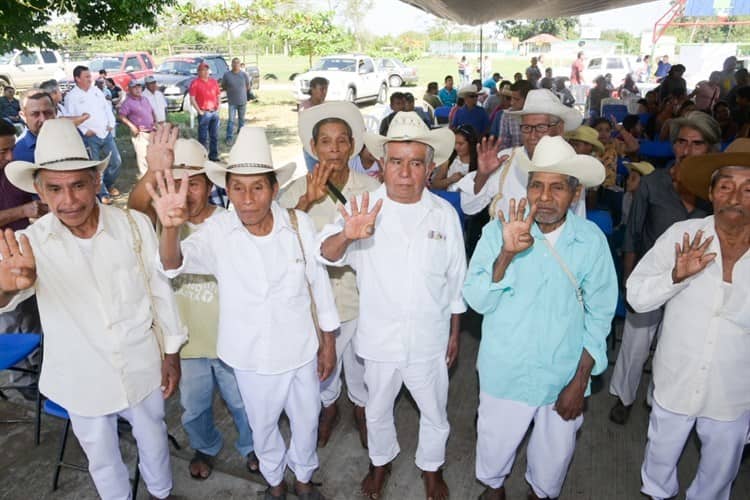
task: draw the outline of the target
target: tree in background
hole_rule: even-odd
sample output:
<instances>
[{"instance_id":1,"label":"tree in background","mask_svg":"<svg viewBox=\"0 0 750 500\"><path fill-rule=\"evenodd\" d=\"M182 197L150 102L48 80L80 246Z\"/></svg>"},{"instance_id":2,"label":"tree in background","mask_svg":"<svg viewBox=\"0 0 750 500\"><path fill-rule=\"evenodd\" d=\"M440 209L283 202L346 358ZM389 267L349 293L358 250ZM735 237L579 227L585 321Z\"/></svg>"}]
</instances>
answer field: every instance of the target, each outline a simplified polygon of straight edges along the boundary
<instances>
[{"instance_id":1,"label":"tree in background","mask_svg":"<svg viewBox=\"0 0 750 500\"><path fill-rule=\"evenodd\" d=\"M615 42L621 45L624 53L627 54L638 54L640 51L640 37L637 37L628 32L620 30L606 30L601 32L600 40L603 40Z\"/></svg>"},{"instance_id":2,"label":"tree in background","mask_svg":"<svg viewBox=\"0 0 750 500\"><path fill-rule=\"evenodd\" d=\"M580 21L578 17L560 17L558 18L548 18L529 20L502 20L496 22L496 30L507 38L517 38L522 41L534 36L545 33L564 39L572 38L576 38L580 30Z\"/></svg>"},{"instance_id":3,"label":"tree in background","mask_svg":"<svg viewBox=\"0 0 750 500\"><path fill-rule=\"evenodd\" d=\"M95 37L113 35L123 37L138 27L152 27L156 26L158 16L164 8L175 3L174 0L5 0L0 5L0 53L36 46L57 48L57 46L49 31L39 28L48 26L53 19L66 16L73 16L77 19L76 32L78 36L91 36Z\"/></svg>"}]
</instances>

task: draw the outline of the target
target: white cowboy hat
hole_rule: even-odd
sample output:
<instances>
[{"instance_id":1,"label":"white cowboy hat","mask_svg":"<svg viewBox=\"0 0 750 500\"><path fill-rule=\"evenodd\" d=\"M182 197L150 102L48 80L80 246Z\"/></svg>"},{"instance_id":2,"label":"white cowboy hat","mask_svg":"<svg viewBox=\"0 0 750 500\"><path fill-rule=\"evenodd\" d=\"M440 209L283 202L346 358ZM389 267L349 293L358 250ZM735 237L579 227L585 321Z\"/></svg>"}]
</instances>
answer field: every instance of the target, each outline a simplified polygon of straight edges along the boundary
<instances>
[{"instance_id":1,"label":"white cowboy hat","mask_svg":"<svg viewBox=\"0 0 750 500\"><path fill-rule=\"evenodd\" d=\"M206 163L206 174L212 183L222 188L226 188L226 175L229 173L241 175L258 175L275 172L279 186L282 186L291 179L296 167L293 162L280 167L274 167L271 156L271 151L265 133L265 129L260 127L246 127L240 129L237 139L230 151L227 165L210 162Z\"/></svg>"},{"instance_id":2,"label":"white cowboy hat","mask_svg":"<svg viewBox=\"0 0 750 500\"><path fill-rule=\"evenodd\" d=\"M311 147L311 142L313 138L313 129L317 123L324 119L333 118L337 118L346 122L351 127L353 142L353 149L349 159L359 154L363 145L363 135L366 129L363 117L360 111L353 103L346 101L330 101L309 108L299 113L298 122L298 132L305 151L312 156L317 159Z\"/></svg>"},{"instance_id":3,"label":"white cowboy hat","mask_svg":"<svg viewBox=\"0 0 750 500\"><path fill-rule=\"evenodd\" d=\"M453 151L455 144L455 134L448 128L430 129L416 112L398 112L393 119L388 130L387 136L366 132L364 138L365 144L370 152L378 158L384 157L384 145L389 142L419 142L431 146L434 150L433 162L438 166L448 160Z\"/></svg>"},{"instance_id":4,"label":"white cowboy hat","mask_svg":"<svg viewBox=\"0 0 750 500\"><path fill-rule=\"evenodd\" d=\"M468 94L474 94L478 95L483 94L489 94L489 89L483 86L481 90L478 90L474 84L468 84L461 87L458 91L458 97L464 97Z\"/></svg>"},{"instance_id":5,"label":"white cowboy hat","mask_svg":"<svg viewBox=\"0 0 750 500\"><path fill-rule=\"evenodd\" d=\"M582 115L576 110L562 104L557 96L551 91L547 89L535 89L528 92L522 110L514 111L506 111L507 114L520 116L532 114L547 114L556 116L563 120L564 124L564 131L569 132L574 130L582 124Z\"/></svg>"},{"instance_id":6,"label":"white cowboy hat","mask_svg":"<svg viewBox=\"0 0 750 500\"><path fill-rule=\"evenodd\" d=\"M209 164L213 165L215 163L208 160L208 154L206 149L201 143L194 139L190 139L178 138L174 147L174 160L172 170L173 177L176 179L181 178L186 172L189 177L206 173L206 168Z\"/></svg>"},{"instance_id":7,"label":"white cowboy hat","mask_svg":"<svg viewBox=\"0 0 750 500\"><path fill-rule=\"evenodd\" d=\"M5 173L10 182L20 189L27 192L36 193L34 182L34 175L36 171L42 169L58 171L70 171L91 168L96 168L97 172L101 173L109 163L110 155L102 160L91 160L82 138L73 122L67 119L50 119L43 124L38 136L34 163L23 161L12 161L5 168Z\"/></svg>"},{"instance_id":8,"label":"white cowboy hat","mask_svg":"<svg viewBox=\"0 0 750 500\"><path fill-rule=\"evenodd\" d=\"M599 160L590 155L580 155L560 136L551 137L546 136L541 138L536 147L531 160L525 155L519 155L520 166L528 172L540 172L561 174L576 177L585 188L598 187L605 180L605 168Z\"/></svg>"}]
</instances>

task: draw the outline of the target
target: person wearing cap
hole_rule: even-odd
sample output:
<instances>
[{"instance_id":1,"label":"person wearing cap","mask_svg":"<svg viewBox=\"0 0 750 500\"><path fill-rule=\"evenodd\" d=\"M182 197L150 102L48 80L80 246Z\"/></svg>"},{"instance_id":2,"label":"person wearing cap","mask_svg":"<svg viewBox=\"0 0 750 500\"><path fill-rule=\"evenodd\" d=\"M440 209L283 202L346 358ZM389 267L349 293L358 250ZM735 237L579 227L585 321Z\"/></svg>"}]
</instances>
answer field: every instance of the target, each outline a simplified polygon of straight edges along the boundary
<instances>
[{"instance_id":1,"label":"person wearing cap","mask_svg":"<svg viewBox=\"0 0 750 500\"><path fill-rule=\"evenodd\" d=\"M482 107L477 105L478 95L477 87L473 84L463 86L459 91L458 97L464 99L464 105L457 110L452 119L450 124L451 130L463 125L471 125L477 132L480 137L488 131L490 125L487 111Z\"/></svg>"},{"instance_id":2,"label":"person wearing cap","mask_svg":"<svg viewBox=\"0 0 750 500\"><path fill-rule=\"evenodd\" d=\"M171 281L181 318L189 333L189 340L180 351L181 376L180 383L180 401L183 408L182 425L195 452L189 464L189 473L194 479L204 480L211 474L214 460L223 446L222 437L214 422L214 391L218 389L233 419L238 435L235 447L246 462L248 470L252 473L259 473L258 461L254 451L252 434L233 369L216 357L219 314L218 287L214 276L200 274L183 274ZM179 178L186 174L188 183L187 200L188 219L180 235L182 240L197 231L204 222L225 212L225 208L209 204L208 199L213 185L206 175L207 153L204 147L194 139L176 139L169 125L155 130L147 155L149 169L132 189L128 202L129 208L141 211L156 225L158 218L146 188L146 184L155 182L157 171L171 170L173 176ZM174 151L172 164L168 163L170 149Z\"/></svg>"},{"instance_id":3,"label":"person wearing cap","mask_svg":"<svg viewBox=\"0 0 750 500\"><path fill-rule=\"evenodd\" d=\"M682 164L687 158L718 150L721 133L718 123L710 116L701 112L695 112L673 121L671 137L675 159L674 165L668 169L659 169L641 180L639 187L635 192L628 217L623 245L623 278L627 280L636 263L654 244L657 239L674 223L688 219L703 218L709 214L710 205L687 190L681 182ZM635 401L644 365L648 358L651 346L658 331L663 313L662 307L648 312L627 311L623 329L622 340L610 383L609 392L618 398L611 410L609 417L612 422L623 425L627 422L632 405ZM647 393L647 404L651 401L652 385Z\"/></svg>"},{"instance_id":4,"label":"person wearing cap","mask_svg":"<svg viewBox=\"0 0 750 500\"><path fill-rule=\"evenodd\" d=\"M37 193L51 211L26 229L17 233L6 229L0 249L0 312L12 310L22 301L36 294L44 333L43 359L39 384L40 393L68 410L73 430L88 458L88 469L102 499L130 498L130 476L120 454L117 427L118 416L130 421L137 446L142 476L152 498L168 498L173 485L163 402L175 392L180 378L179 349L186 339L169 282L156 271L157 239L147 216L104 205L97 201L100 177L109 159L90 160L78 131L70 120L54 119L45 121L38 138L35 162L12 161L5 169L9 180L21 190Z\"/></svg>"},{"instance_id":5,"label":"person wearing cap","mask_svg":"<svg viewBox=\"0 0 750 500\"><path fill-rule=\"evenodd\" d=\"M604 372L608 365L606 340L614 313L618 291L617 278L606 238L595 224L575 214L572 207L582 190L600 185L604 178L604 168L600 161L589 155L580 155L561 137L541 137L530 162L523 156L522 169L527 175L527 196L511 200L508 210L500 212L499 223L486 225L471 261L463 291L467 304L484 316L477 364L480 390L477 427L476 476L487 488L480 498L484 500L504 500L506 496L503 484L513 465L517 450L533 421L534 426L528 443L526 479L530 486L529 499L558 498L575 448L576 434L582 424L585 398L590 394L590 376Z\"/></svg>"},{"instance_id":6,"label":"person wearing cap","mask_svg":"<svg viewBox=\"0 0 750 500\"><path fill-rule=\"evenodd\" d=\"M603 154L605 149L598 137L598 133L596 129L585 125L582 125L572 131L564 133L564 137L573 148L578 155L592 155L599 156Z\"/></svg>"},{"instance_id":7,"label":"person wearing cap","mask_svg":"<svg viewBox=\"0 0 750 500\"><path fill-rule=\"evenodd\" d=\"M110 159L103 174L99 196L103 204L112 204L112 197L120 196L119 190L113 186L118 176L122 161L118 148L113 135L116 123L112 107L103 94L97 87L92 85L92 75L87 66L76 66L73 71L75 86L65 95L64 106L65 111L64 115L70 117L78 117L86 115L90 118L77 125L79 130L83 136L84 143L92 160L99 160L105 157Z\"/></svg>"},{"instance_id":8,"label":"person wearing cap","mask_svg":"<svg viewBox=\"0 0 750 500\"><path fill-rule=\"evenodd\" d=\"M327 225L317 237L320 259L329 266L350 266L356 273L360 304L355 347L365 366L364 380L368 391L366 406L368 449L371 465L361 487L366 498L380 498L391 463L400 452L394 421L394 402L404 384L420 410L420 426L415 465L422 470L427 499L445 500L449 493L440 470L445 460L445 447L450 428L447 418L448 370L455 362L459 347L460 315L467 309L460 295L466 267L461 225L453 206L424 187L436 164L446 162L454 148L454 134L447 128L430 130L416 113L402 112L396 115L385 137L365 132L365 143L370 151L382 158L385 183L375 191L350 200L334 223Z\"/></svg>"},{"instance_id":9,"label":"person wearing cap","mask_svg":"<svg viewBox=\"0 0 750 500\"><path fill-rule=\"evenodd\" d=\"M154 129L156 122L156 117L153 109L150 103L142 94L142 84L135 79L131 79L128 84L128 97L120 106L118 115L121 122L129 128L131 133L131 139L135 153L139 176L143 176L148 168L146 161L146 151L151 133Z\"/></svg>"},{"instance_id":10,"label":"person wearing cap","mask_svg":"<svg viewBox=\"0 0 750 500\"><path fill-rule=\"evenodd\" d=\"M694 428L700 443L700 457L696 473L686 493L686 499L728 500L740 465L750 426L750 386L747 380L750 351L750 149L747 138L733 144L732 152L707 154L684 159L681 184L694 195L711 202L714 216L677 222L667 229L640 261L627 281L627 300L636 311L647 312L663 307L664 313L659 342L653 360L654 392L644 459L641 471L642 493L655 499L674 497L680 492L676 468L685 444Z\"/></svg>"},{"instance_id":11,"label":"person wearing cap","mask_svg":"<svg viewBox=\"0 0 750 500\"><path fill-rule=\"evenodd\" d=\"M218 150L219 120L220 95L221 91L218 82L209 76L209 65L202 61L198 66L197 71L198 76L191 83L188 90L191 104L196 110L198 115L198 140L209 152L209 160L218 161L219 155Z\"/></svg>"},{"instance_id":12,"label":"person wearing cap","mask_svg":"<svg viewBox=\"0 0 750 500\"><path fill-rule=\"evenodd\" d=\"M145 89L142 92L143 97L147 99L151 105L154 111L155 117L157 123L162 123L166 121L166 113L168 105L163 94L159 89L157 81L153 75L148 75L144 80Z\"/></svg>"},{"instance_id":13,"label":"person wearing cap","mask_svg":"<svg viewBox=\"0 0 750 500\"><path fill-rule=\"evenodd\" d=\"M316 165L312 173L294 181L279 195L279 204L286 208L294 208L308 213L318 232L337 217L339 204L346 204L348 199L366 192L374 191L381 185L375 178L350 170L348 163L363 146L364 123L361 113L354 104L347 102L328 102L311 108L299 115L299 135L306 152L316 159ZM359 300L355 275L351 267L329 267L328 271L341 324L340 330L336 337L337 366L331 376L322 382L320 392L322 407L318 432L318 447L324 447L330 438L333 429L340 419L336 403L340 395L342 373L346 374L347 395L354 406L354 419L363 447L367 447L365 412L367 393L364 381L364 362L355 353L353 341L357 327Z\"/></svg>"},{"instance_id":14,"label":"person wearing cap","mask_svg":"<svg viewBox=\"0 0 750 500\"><path fill-rule=\"evenodd\" d=\"M489 217L496 218L499 209L508 212L510 198L520 199L526 195L527 173L521 169L521 164L533 155L536 146L543 136L559 136L566 131L573 131L581 125L581 114L574 109L564 106L555 94L547 89L530 90L521 110L508 110L503 113L504 118L520 118L520 127L524 146L501 150L501 142L493 138L483 139L478 146L478 169L462 178L456 185L461 194L461 205L464 213L471 215L476 214L489 207ZM577 199L573 201L574 212L581 216L585 216L585 200Z\"/></svg>"},{"instance_id":15,"label":"person wearing cap","mask_svg":"<svg viewBox=\"0 0 750 500\"><path fill-rule=\"evenodd\" d=\"M178 190L170 171L156 172L156 185L146 184L162 228L160 243L160 271L172 279L184 273L211 275L216 278L219 292L219 323L217 356L233 369L251 428L261 473L268 484L264 500L286 499L285 469L288 465L296 476L295 491L302 500L316 500L322 497L310 481L318 463L316 448L321 382L329 377L336 364L334 332L340 327L327 270L315 258L315 228L308 215L300 211L283 209L275 200L280 186L292 178L295 164L274 167L264 128L243 126L225 164L207 163L206 175L214 184L226 189L234 210L223 212L205 220L197 231L180 242L180 234L189 217L188 184L184 176ZM277 422L283 410L289 418L292 439L287 449Z\"/></svg>"}]
</instances>

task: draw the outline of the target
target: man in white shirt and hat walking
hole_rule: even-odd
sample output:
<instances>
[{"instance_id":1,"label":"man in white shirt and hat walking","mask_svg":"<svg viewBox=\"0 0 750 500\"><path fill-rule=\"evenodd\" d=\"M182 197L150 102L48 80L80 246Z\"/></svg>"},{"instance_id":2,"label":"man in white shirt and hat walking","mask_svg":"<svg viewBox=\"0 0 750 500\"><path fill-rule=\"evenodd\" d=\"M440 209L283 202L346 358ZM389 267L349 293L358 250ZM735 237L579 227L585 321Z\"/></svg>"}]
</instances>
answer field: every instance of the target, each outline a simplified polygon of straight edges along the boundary
<instances>
[{"instance_id":1,"label":"man in white shirt and hat walking","mask_svg":"<svg viewBox=\"0 0 750 500\"><path fill-rule=\"evenodd\" d=\"M582 116L578 111L563 105L555 94L547 89L536 89L528 92L522 109L517 111L505 111L509 116L520 117L523 146L500 150L500 142L495 138L483 139L478 148L478 169L462 178L456 185L461 194L461 205L464 213L471 215L478 213L489 206L490 218L496 218L499 210L508 213L510 199L520 199L526 195L527 174L520 166L522 162L532 157L535 149L541 138L547 136L557 136L576 129L582 123ZM574 201L572 208L577 215L585 217L585 200L581 197Z\"/></svg>"},{"instance_id":2,"label":"man in white shirt and hat walking","mask_svg":"<svg viewBox=\"0 0 750 500\"><path fill-rule=\"evenodd\" d=\"M169 498L172 480L163 401L174 392L180 379L179 349L186 339L169 282L154 269L157 241L152 227L145 215L102 205L97 199L101 174L110 159L89 160L83 141L71 120L55 119L45 122L39 134L34 163L17 161L5 167L9 180L20 189L38 194L51 211L18 235L7 229L0 244L0 312L10 310L35 293L45 336L40 392L68 410L73 430L87 456L89 471L99 494L104 500L130 498L129 474L120 454L117 427L118 415L130 422L138 448L141 474L152 498Z\"/></svg>"},{"instance_id":3,"label":"man in white shirt and hat walking","mask_svg":"<svg viewBox=\"0 0 750 500\"><path fill-rule=\"evenodd\" d=\"M658 500L678 496L679 487L676 468L686 442L694 428L700 441L700 457L696 474L686 493L686 500L728 500L732 484L738 472L750 425L750 385L748 381L748 360L750 356L750 152L708 154L683 159L680 174L681 185L698 197L712 202L714 215L701 219L691 219L675 223L657 241L638 263L627 282L627 300L637 312L646 312L664 306L661 335L653 361L654 391L644 461L641 469L642 493Z\"/></svg>"},{"instance_id":4,"label":"man in white shirt and hat walking","mask_svg":"<svg viewBox=\"0 0 750 500\"><path fill-rule=\"evenodd\" d=\"M445 459L445 447L450 428L447 418L448 368L454 363L458 352L460 317L466 308L460 293L467 265L460 222L452 206L424 188L435 164L445 162L453 150L455 138L449 129L430 130L415 112L401 112L396 115L389 128L387 137L366 133L365 142L369 150L383 158L385 184L371 194L364 193L359 200L352 198L335 223L326 227L318 237L321 259L330 266L350 265L356 273L361 305L355 346L357 353L365 362L364 380L368 390L366 413L370 470L362 483L362 492L370 499L380 498L390 465L400 451L394 421L394 401L405 384L420 410L420 425L416 464L423 472L426 497L435 500L448 499L448 488L443 479L441 468Z\"/></svg>"},{"instance_id":5,"label":"man in white shirt and hat walking","mask_svg":"<svg viewBox=\"0 0 750 500\"><path fill-rule=\"evenodd\" d=\"M327 379L335 365L335 331L340 325L326 269L315 258L315 233L312 221L302 212L282 209L274 200L280 185L288 182L294 172L294 163L274 168L264 129L256 127L243 127L229 155L228 165L209 164L206 173L214 184L226 189L235 209L205 220L197 231L180 242L181 227L188 219L187 193L188 185L184 176L178 190L169 170L156 173L156 186L147 185L162 227L160 247L161 270L171 279L183 273L212 275L216 278L219 290L219 326L217 356L234 370L254 439L255 451L260 463L260 471L270 486L265 492L265 500L286 499L285 469L288 465L296 475L295 492L302 500L317 500L322 497L310 480L319 463L316 450L321 381ZM289 418L292 436L288 449L280 432L278 421L283 410Z\"/></svg>"}]
</instances>

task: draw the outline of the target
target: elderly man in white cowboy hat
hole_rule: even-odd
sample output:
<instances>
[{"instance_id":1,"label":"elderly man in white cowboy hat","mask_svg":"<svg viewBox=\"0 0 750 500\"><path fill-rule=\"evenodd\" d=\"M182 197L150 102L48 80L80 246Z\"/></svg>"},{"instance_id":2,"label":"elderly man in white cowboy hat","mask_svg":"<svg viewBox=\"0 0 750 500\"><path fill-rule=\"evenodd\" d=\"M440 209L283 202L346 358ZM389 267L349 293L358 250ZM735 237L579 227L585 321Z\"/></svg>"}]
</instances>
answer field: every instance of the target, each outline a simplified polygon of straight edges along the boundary
<instances>
[{"instance_id":1,"label":"elderly man in white cowboy hat","mask_svg":"<svg viewBox=\"0 0 750 500\"><path fill-rule=\"evenodd\" d=\"M233 368L254 438L255 451L260 463L260 471L270 486L265 493L265 500L286 498L285 470L288 465L296 475L295 490L300 499L313 500L322 498L310 480L318 464L316 444L320 398L319 384L329 376L335 366L335 339L333 333L340 325L326 268L315 259L315 228L304 212L282 209L275 200L280 184L285 184L293 175L294 163L274 168L264 129L256 127L243 127L229 155L228 165L208 164L206 173L214 184L226 189L234 209L206 219L197 231L180 242L181 226L189 221L188 183L184 177L178 189L170 171L156 172L156 186L147 184L161 225L160 258L165 274L172 279L182 273L214 275L219 291L219 326L217 352L219 359ZM292 435L288 450L277 422L283 410L289 418Z\"/></svg>"},{"instance_id":2,"label":"elderly man in white cowboy hat","mask_svg":"<svg viewBox=\"0 0 750 500\"><path fill-rule=\"evenodd\" d=\"M582 117L575 109L564 106L556 95L547 89L537 89L529 91L522 110L504 112L511 116L520 116L523 146L501 150L499 141L493 137L483 139L478 147L478 170L467 175L456 185L461 194L461 207L466 214L476 214L489 206L490 216L495 219L499 210L508 212L510 200L523 198L526 193L526 173L520 165L534 154L535 149L542 137L561 135L565 132L574 130L581 125ZM585 201L582 197L573 202L574 213L585 217Z\"/></svg>"},{"instance_id":3,"label":"elderly man in white cowboy hat","mask_svg":"<svg viewBox=\"0 0 750 500\"><path fill-rule=\"evenodd\" d=\"M503 485L512 468L517 449L533 421L534 425L528 445L526 479L530 486L529 500L559 497L575 447L576 434L581 425L585 397L589 394L589 375L602 373L608 366L606 342L617 299L618 285L607 241L596 225L573 213L572 204L583 189L599 186L605 177L604 166L590 155L578 155L562 137L542 137L530 161L524 157L521 166L527 177L527 196L518 200L510 199L508 211L500 211L498 223L490 223L486 226L470 263L463 294L470 306L484 316L477 366L479 374L480 394L477 428L476 477L487 486L480 500L502 500L506 498Z\"/></svg>"},{"instance_id":4,"label":"elderly man in white cowboy hat","mask_svg":"<svg viewBox=\"0 0 750 500\"><path fill-rule=\"evenodd\" d=\"M448 129L429 130L416 112L401 112L396 115L386 137L365 133L365 143L372 154L383 155L384 184L374 192L350 200L348 209L340 208L341 216L318 235L321 258L327 265L352 267L356 273L361 305L355 345L357 353L365 362L364 380L368 390L366 413L370 470L362 483L362 491L369 498L380 498L390 463L399 453L393 414L395 398L405 384L418 406L421 417L416 463L423 472L427 499L444 500L449 495L441 470L445 457L445 447L450 428L447 418L448 370L457 357L461 314L466 307L460 295L466 264L461 227L455 211L448 203L425 189L425 184L436 164L447 160L454 147L454 134Z\"/></svg>"},{"instance_id":5,"label":"elderly man in white cowboy hat","mask_svg":"<svg viewBox=\"0 0 750 500\"><path fill-rule=\"evenodd\" d=\"M36 192L51 211L21 233L18 244L14 232L7 229L0 244L0 312L11 309L31 295L36 294L45 336L40 391L68 410L73 429L88 459L88 467L100 497L107 499L131 498L129 475L120 454L117 430L118 415L130 421L137 442L142 476L153 498L167 498L173 488L163 402L175 391L180 377L179 348L186 338L168 280L155 271L157 241L152 226L144 215L103 205L97 201L101 173L109 160L89 160L81 137L71 120L56 119L45 122L38 136L35 163L13 161L5 168L9 180L23 191Z\"/></svg>"},{"instance_id":6,"label":"elderly man in white cowboy hat","mask_svg":"<svg viewBox=\"0 0 750 500\"><path fill-rule=\"evenodd\" d=\"M348 165L349 160L357 155L363 146L364 121L358 108L350 102L327 102L314 107L299 115L299 134L306 152L317 160L313 172L295 181L280 193L279 203L286 208L296 208L309 214L317 230L322 230L325 225L334 221L338 213L337 207L339 203L346 204L349 198L377 189L381 183L370 176L352 171ZM345 373L348 396L354 406L354 418L363 447L367 446L365 411L367 392L364 382L364 362L355 353L353 340L357 327L359 299L354 272L350 267L330 267L328 270L341 323L341 327L336 339L337 366L332 375L321 384L321 395L322 407L318 432L318 447L326 445L339 418L336 402L340 396L342 366Z\"/></svg>"},{"instance_id":7,"label":"elderly man in white cowboy hat","mask_svg":"<svg viewBox=\"0 0 750 500\"><path fill-rule=\"evenodd\" d=\"M259 473L259 465L253 446L252 434L233 369L217 357L217 345L219 310L218 287L215 276L185 273L174 279L172 283L181 317L189 333L189 341L180 351L182 377L180 381L180 400L183 408L182 425L195 452L189 464L189 473L194 479L204 480L212 473L213 459L222 448L223 439L213 419L214 393L217 387L232 416L238 435L235 447L247 462L249 472ZM129 207L145 213L155 225L159 221L146 188L147 184L155 182L156 172L170 170L175 177L188 176L187 206L189 220L182 227L181 239L185 238L196 231L205 221L225 213L225 208L207 203L213 184L206 175L206 167L209 163L207 150L195 139L176 139L177 128L166 124L153 133L146 158L148 170L132 189L128 202ZM169 150L174 150L173 160Z\"/></svg>"},{"instance_id":8,"label":"elderly man in white cowboy hat","mask_svg":"<svg viewBox=\"0 0 750 500\"><path fill-rule=\"evenodd\" d=\"M748 381L748 360L750 356L750 143L750 139L739 139L732 144L734 152L706 154L683 159L680 180L684 188L699 198L712 201L714 216L676 222L661 236L639 262L627 282L627 300L637 312L646 312L665 306L660 337L653 361L654 391L644 460L641 470L642 492L656 500L679 495L677 465L688 437L694 428L700 441L700 458L696 474L686 493L686 500L728 500L740 465L750 426L750 385Z\"/></svg>"}]
</instances>

